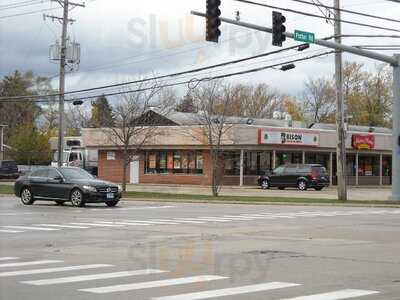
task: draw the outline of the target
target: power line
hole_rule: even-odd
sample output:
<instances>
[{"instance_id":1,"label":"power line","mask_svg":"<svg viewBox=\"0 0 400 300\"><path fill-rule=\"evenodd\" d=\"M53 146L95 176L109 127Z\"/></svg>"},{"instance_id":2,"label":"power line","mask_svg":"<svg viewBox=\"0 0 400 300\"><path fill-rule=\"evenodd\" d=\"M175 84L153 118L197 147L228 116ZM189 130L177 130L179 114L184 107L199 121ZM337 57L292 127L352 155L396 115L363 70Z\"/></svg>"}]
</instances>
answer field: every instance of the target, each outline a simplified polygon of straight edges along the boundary
<instances>
[{"instance_id":1,"label":"power line","mask_svg":"<svg viewBox=\"0 0 400 300\"><path fill-rule=\"evenodd\" d=\"M199 83L203 81L208 81L221 79L228 78L235 76L248 74L263 71L263 70L275 68L275 67L292 63L304 61L323 56L331 54L337 52L334 50L332 51L328 51L323 53L310 56L280 63L261 67L256 68L232 73L198 79L194 79L182 82L170 84L164 86L160 86L157 88L169 87L177 85L187 84L195 82ZM130 91L123 91L114 93L104 94L100 94L106 96L112 96L130 93L139 92L145 91L154 88L150 87L148 88L141 89ZM84 100L88 100L99 97L100 95L95 96L76 98L65 100L67 101Z\"/></svg>"},{"instance_id":2,"label":"power line","mask_svg":"<svg viewBox=\"0 0 400 300\"><path fill-rule=\"evenodd\" d=\"M299 11L292 9L274 6L247 0L233 0L235 1L243 3L256 5L273 9L276 9L284 11L307 16L323 19L334 21L336 21L353 25L371 28L397 32L400 32L400 30L386 27L371 25L363 23L356 22L344 20L339 20L335 18L330 17L326 18L326 17L315 14Z\"/></svg>"},{"instance_id":3,"label":"power line","mask_svg":"<svg viewBox=\"0 0 400 300\"><path fill-rule=\"evenodd\" d=\"M219 67L246 61L262 57L268 56L286 51L293 49L295 49L304 44L301 44L293 46L284 48L252 56L240 59L230 61L214 65L198 68L180 72L164 75L158 76L151 78L144 79L115 84L106 85L102 86L85 89L77 90L63 93L67 95L78 93L86 92L103 89L123 86L125 85L136 84L145 82L153 80L157 80L186 74L195 73L201 71L212 69ZM45 98L58 96L61 94L51 94L49 95L40 95L24 96L4 97L0 97L0 101L5 98L10 99L15 99L38 98Z\"/></svg>"},{"instance_id":4,"label":"power line","mask_svg":"<svg viewBox=\"0 0 400 300\"><path fill-rule=\"evenodd\" d=\"M194 79L157 86L157 88L163 88L176 86L193 83L195 82L199 83L204 81L208 81L221 79L228 78L235 76L248 74L262 71L267 69L271 69L280 66L292 63L304 61L319 57L328 55L337 52L333 50L314 55L292 60L256 68L237 72L219 75L210 77L206 77L199 79L194 78ZM73 98L67 99L64 101L72 102L78 100L88 100L96 98L102 95L107 96L113 96L132 93L145 91L155 88L153 87L149 87L147 88L138 89L134 90L122 91L111 93L104 93L96 95ZM36 100L30 99L25 101L40 103L46 103L50 100ZM13 102L16 100L8 99L0 100L0 102ZM149 80L155 80L154 79Z\"/></svg>"},{"instance_id":5,"label":"power line","mask_svg":"<svg viewBox=\"0 0 400 300\"><path fill-rule=\"evenodd\" d=\"M0 9L8 7L16 6L20 5L29 4L33 2L38 2L43 0L27 0L29 1L24 1L8 4L0 5Z\"/></svg>"},{"instance_id":6,"label":"power line","mask_svg":"<svg viewBox=\"0 0 400 300\"><path fill-rule=\"evenodd\" d=\"M341 8L339 9L336 8L331 6L325 5L318 1L319 3L320 4L310 2L303 0L291 0L289 1L296 2L306 4L319 7L319 8L322 7L328 9L337 10L342 12L347 13L358 15L381 20L386 20L388 21L400 23L400 20L386 17L383 17L375 15L364 13L346 9Z\"/></svg>"},{"instance_id":7,"label":"power line","mask_svg":"<svg viewBox=\"0 0 400 300\"><path fill-rule=\"evenodd\" d=\"M58 7L54 8L43 9L29 12L28 12L16 14L1 16L0 15L0 19L4 19L8 18L21 16L33 14L40 13L47 11L55 10L57 9L61 9Z\"/></svg>"},{"instance_id":8,"label":"power line","mask_svg":"<svg viewBox=\"0 0 400 300\"><path fill-rule=\"evenodd\" d=\"M37 0L35 1L30 1L31 3L22 4L10 6L4 7L0 7L0 11L8 10L11 9L15 9L19 8L26 7L34 5L38 5L42 4L46 2L48 2L48 0L47 1L43 0Z\"/></svg>"}]
</instances>

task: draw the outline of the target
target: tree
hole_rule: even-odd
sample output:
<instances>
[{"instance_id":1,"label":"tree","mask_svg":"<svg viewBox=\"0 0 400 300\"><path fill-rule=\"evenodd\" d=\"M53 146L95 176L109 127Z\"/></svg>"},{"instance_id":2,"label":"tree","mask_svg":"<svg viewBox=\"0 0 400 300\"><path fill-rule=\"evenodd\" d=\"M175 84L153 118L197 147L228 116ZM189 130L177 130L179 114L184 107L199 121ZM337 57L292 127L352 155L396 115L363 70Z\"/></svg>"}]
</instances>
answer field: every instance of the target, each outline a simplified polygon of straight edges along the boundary
<instances>
[{"instance_id":1,"label":"tree","mask_svg":"<svg viewBox=\"0 0 400 300\"><path fill-rule=\"evenodd\" d=\"M303 93L303 108L309 122L314 123L333 123L335 120L335 90L332 81L324 78L314 79L309 78L305 85L305 89Z\"/></svg>"},{"instance_id":2,"label":"tree","mask_svg":"<svg viewBox=\"0 0 400 300\"><path fill-rule=\"evenodd\" d=\"M15 161L16 160L18 164L28 165L32 165L49 164L51 160L51 152L48 135L39 131L32 123L23 123L17 127L13 134L10 138L9 143L12 148L11 155Z\"/></svg>"},{"instance_id":3,"label":"tree","mask_svg":"<svg viewBox=\"0 0 400 300\"><path fill-rule=\"evenodd\" d=\"M143 83L136 88L141 92L129 92L129 90L125 90L126 93L121 95L113 109L114 122L113 126L109 128L109 136L111 141L118 149L122 151L122 162L123 166L122 171L122 185L123 191L126 191L127 175L127 171L130 164L134 157L139 155L142 148L145 144L153 138L162 133L158 127L153 125L152 115L151 111L157 111L160 115L167 114L171 110L173 103L168 103L172 98L165 95L171 93L161 90L158 86L156 82Z\"/></svg>"},{"instance_id":4,"label":"tree","mask_svg":"<svg viewBox=\"0 0 400 300\"><path fill-rule=\"evenodd\" d=\"M227 133L232 127L227 118L235 98L235 93L231 86L222 84L220 81L211 81L199 85L193 92L193 97L195 101L198 113L197 114L198 121L201 125L201 135L196 137L207 145L210 151L211 173L211 189L213 196L217 197L219 194L222 182L223 174L222 147Z\"/></svg>"},{"instance_id":5,"label":"tree","mask_svg":"<svg viewBox=\"0 0 400 300\"><path fill-rule=\"evenodd\" d=\"M35 77L31 71L23 74L16 70L12 75L6 76L0 82L0 97L25 96L37 95L45 92L51 90L49 79L44 77ZM13 102L0 102L0 124L5 124L9 126L5 137L7 138L11 135L18 125L23 122L33 124L36 119L39 115L41 110L39 106L31 101L27 100L17 100Z\"/></svg>"},{"instance_id":6,"label":"tree","mask_svg":"<svg viewBox=\"0 0 400 300\"><path fill-rule=\"evenodd\" d=\"M179 112L192 113L197 113L196 108L193 97L192 97L188 94L184 96L184 97L178 104L175 109L175 110Z\"/></svg>"},{"instance_id":7,"label":"tree","mask_svg":"<svg viewBox=\"0 0 400 300\"><path fill-rule=\"evenodd\" d=\"M113 125L113 120L112 109L107 99L107 98L103 95L99 97L93 102L92 103L90 125L93 127L99 128L104 127L109 127Z\"/></svg>"}]
</instances>

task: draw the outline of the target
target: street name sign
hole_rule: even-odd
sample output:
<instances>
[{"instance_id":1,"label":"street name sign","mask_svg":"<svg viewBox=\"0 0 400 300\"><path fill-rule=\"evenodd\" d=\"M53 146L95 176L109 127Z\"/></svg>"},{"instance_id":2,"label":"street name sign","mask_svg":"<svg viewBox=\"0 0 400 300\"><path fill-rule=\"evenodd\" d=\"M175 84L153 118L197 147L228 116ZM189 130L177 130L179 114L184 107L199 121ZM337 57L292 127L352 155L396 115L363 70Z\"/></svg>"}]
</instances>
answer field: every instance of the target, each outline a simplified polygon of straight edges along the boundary
<instances>
[{"instance_id":1,"label":"street name sign","mask_svg":"<svg viewBox=\"0 0 400 300\"><path fill-rule=\"evenodd\" d=\"M315 34L313 33L303 31L295 30L294 35L294 39L297 41L299 41L307 43L314 43L315 41Z\"/></svg>"}]
</instances>

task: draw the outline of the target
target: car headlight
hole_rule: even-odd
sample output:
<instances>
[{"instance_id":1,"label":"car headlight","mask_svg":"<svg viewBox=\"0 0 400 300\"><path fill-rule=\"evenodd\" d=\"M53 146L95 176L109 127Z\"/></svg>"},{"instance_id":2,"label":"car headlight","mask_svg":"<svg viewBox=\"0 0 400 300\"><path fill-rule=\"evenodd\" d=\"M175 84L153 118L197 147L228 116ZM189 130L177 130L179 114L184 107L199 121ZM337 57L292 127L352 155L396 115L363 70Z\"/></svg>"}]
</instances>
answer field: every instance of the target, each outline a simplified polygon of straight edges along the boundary
<instances>
[{"instance_id":1,"label":"car headlight","mask_svg":"<svg viewBox=\"0 0 400 300\"><path fill-rule=\"evenodd\" d=\"M118 192L122 192L122 186L120 185L118 185Z\"/></svg>"},{"instance_id":2,"label":"car headlight","mask_svg":"<svg viewBox=\"0 0 400 300\"><path fill-rule=\"evenodd\" d=\"M86 191L93 192L97 192L97 189L95 187L91 186L84 185L83 187Z\"/></svg>"}]
</instances>

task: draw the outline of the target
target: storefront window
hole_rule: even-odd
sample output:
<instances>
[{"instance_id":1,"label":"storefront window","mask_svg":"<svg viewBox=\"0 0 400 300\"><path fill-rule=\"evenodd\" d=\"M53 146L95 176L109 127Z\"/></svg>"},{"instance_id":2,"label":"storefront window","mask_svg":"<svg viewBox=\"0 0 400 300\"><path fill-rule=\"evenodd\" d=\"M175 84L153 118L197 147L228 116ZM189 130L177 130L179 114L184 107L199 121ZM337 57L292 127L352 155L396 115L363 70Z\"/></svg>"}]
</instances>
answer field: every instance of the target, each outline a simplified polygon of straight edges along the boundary
<instances>
[{"instance_id":1,"label":"storefront window","mask_svg":"<svg viewBox=\"0 0 400 300\"><path fill-rule=\"evenodd\" d=\"M391 157L385 157L384 155L383 160L383 164L382 168L383 176L392 176L392 161Z\"/></svg>"},{"instance_id":2,"label":"storefront window","mask_svg":"<svg viewBox=\"0 0 400 300\"><path fill-rule=\"evenodd\" d=\"M278 152L277 155L277 162L276 160L277 166L281 165L290 164L301 164L302 162L302 152Z\"/></svg>"},{"instance_id":3,"label":"storefront window","mask_svg":"<svg viewBox=\"0 0 400 300\"><path fill-rule=\"evenodd\" d=\"M187 151L160 151L156 152L146 152L145 173L148 174L165 174L169 173L202 174L203 172L203 160L201 152Z\"/></svg>"},{"instance_id":4,"label":"storefront window","mask_svg":"<svg viewBox=\"0 0 400 300\"><path fill-rule=\"evenodd\" d=\"M240 175L240 152L225 152L223 153L224 165L224 174L227 175Z\"/></svg>"},{"instance_id":5,"label":"storefront window","mask_svg":"<svg viewBox=\"0 0 400 300\"><path fill-rule=\"evenodd\" d=\"M380 168L379 163L380 165L380 161L378 156L361 156L360 154L359 158L358 169L358 175L361 176L379 176L379 172Z\"/></svg>"}]
</instances>

